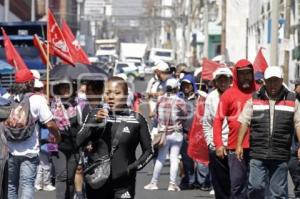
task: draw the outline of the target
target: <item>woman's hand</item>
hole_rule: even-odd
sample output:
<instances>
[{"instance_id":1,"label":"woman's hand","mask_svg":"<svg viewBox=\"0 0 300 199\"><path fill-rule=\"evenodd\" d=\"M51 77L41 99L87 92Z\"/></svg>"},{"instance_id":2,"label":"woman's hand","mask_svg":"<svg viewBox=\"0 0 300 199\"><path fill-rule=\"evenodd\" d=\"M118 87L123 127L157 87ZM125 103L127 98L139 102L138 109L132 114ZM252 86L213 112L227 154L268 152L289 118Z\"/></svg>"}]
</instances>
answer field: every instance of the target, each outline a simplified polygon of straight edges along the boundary
<instances>
[{"instance_id":1,"label":"woman's hand","mask_svg":"<svg viewBox=\"0 0 300 199\"><path fill-rule=\"evenodd\" d=\"M95 118L96 122L100 123L104 121L108 116L108 110L106 109L100 108L102 109L99 109L95 116Z\"/></svg>"}]
</instances>

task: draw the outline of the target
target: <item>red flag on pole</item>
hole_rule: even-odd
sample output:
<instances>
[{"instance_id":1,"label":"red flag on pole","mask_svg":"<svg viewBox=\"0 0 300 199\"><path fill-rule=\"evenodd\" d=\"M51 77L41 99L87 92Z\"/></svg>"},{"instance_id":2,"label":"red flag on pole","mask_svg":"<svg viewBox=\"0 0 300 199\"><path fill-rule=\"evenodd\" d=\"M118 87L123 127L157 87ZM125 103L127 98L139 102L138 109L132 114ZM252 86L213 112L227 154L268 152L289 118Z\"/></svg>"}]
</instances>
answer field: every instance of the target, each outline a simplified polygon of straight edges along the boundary
<instances>
[{"instance_id":1,"label":"red flag on pole","mask_svg":"<svg viewBox=\"0 0 300 199\"><path fill-rule=\"evenodd\" d=\"M62 33L53 15L49 8L48 13L48 20L47 35L47 39L50 46L50 54L60 57L62 60L74 66L75 65L70 50Z\"/></svg>"},{"instance_id":2,"label":"red flag on pole","mask_svg":"<svg viewBox=\"0 0 300 199\"><path fill-rule=\"evenodd\" d=\"M262 48L260 48L253 63L254 71L255 72L260 72L264 73L265 69L269 66L268 65L264 56L262 52Z\"/></svg>"},{"instance_id":3,"label":"red flag on pole","mask_svg":"<svg viewBox=\"0 0 300 199\"><path fill-rule=\"evenodd\" d=\"M66 20L62 20L62 24L61 29L64 37L69 48L74 61L79 63L91 65L91 63L88 58L88 57L84 51L81 47L78 41L73 34L71 30L65 21Z\"/></svg>"},{"instance_id":4,"label":"red flag on pole","mask_svg":"<svg viewBox=\"0 0 300 199\"><path fill-rule=\"evenodd\" d=\"M224 65L210 60L206 58L203 58L202 69L202 79L205 80L212 80L213 78L213 72L220 67Z\"/></svg>"},{"instance_id":5,"label":"red flag on pole","mask_svg":"<svg viewBox=\"0 0 300 199\"><path fill-rule=\"evenodd\" d=\"M194 119L193 120L191 128L188 134L189 145L188 146L188 155L194 160L203 164L208 165L209 161L209 155L208 148L203 131L202 118L204 114L204 109L205 99L204 97L200 97L198 101Z\"/></svg>"},{"instance_id":6,"label":"red flag on pole","mask_svg":"<svg viewBox=\"0 0 300 199\"><path fill-rule=\"evenodd\" d=\"M5 49L6 57L8 63L16 68L16 70L27 69L28 69L24 61L21 57L18 52L13 45L11 41L3 28L1 27L2 32L3 36L4 44Z\"/></svg>"}]
</instances>

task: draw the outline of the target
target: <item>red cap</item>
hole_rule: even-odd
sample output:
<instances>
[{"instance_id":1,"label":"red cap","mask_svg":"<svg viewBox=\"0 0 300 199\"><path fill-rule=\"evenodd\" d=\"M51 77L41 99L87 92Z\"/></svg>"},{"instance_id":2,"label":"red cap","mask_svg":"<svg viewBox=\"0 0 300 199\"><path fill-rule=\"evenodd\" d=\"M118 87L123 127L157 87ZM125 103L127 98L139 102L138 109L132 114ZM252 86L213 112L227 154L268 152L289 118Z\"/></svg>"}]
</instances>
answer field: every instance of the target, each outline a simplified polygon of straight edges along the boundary
<instances>
[{"instance_id":1,"label":"red cap","mask_svg":"<svg viewBox=\"0 0 300 199\"><path fill-rule=\"evenodd\" d=\"M252 63L249 61L245 59L242 59L238 61L235 65L237 68L241 68L245 67L250 66L252 67Z\"/></svg>"},{"instance_id":2,"label":"red cap","mask_svg":"<svg viewBox=\"0 0 300 199\"><path fill-rule=\"evenodd\" d=\"M15 82L18 83L23 83L28 82L34 80L34 77L31 71L27 69L20 69L22 70L18 70L15 74Z\"/></svg>"}]
</instances>

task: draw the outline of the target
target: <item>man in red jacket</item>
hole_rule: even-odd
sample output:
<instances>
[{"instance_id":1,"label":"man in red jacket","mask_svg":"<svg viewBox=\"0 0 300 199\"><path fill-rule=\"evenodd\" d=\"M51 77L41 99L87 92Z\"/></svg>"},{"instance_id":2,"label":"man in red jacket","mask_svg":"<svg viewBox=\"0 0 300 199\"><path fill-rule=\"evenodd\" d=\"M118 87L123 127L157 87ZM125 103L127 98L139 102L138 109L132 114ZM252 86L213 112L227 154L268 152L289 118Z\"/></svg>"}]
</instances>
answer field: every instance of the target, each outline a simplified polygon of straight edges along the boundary
<instances>
[{"instance_id":1,"label":"man in red jacket","mask_svg":"<svg viewBox=\"0 0 300 199\"><path fill-rule=\"evenodd\" d=\"M237 119L242 110L244 105L247 100L251 98L252 94L255 90L255 85L253 71L253 66L248 60L242 59L235 64L235 66L233 69L233 86L225 91L223 95L221 96L216 116L215 117L213 125L213 140L216 147L216 155L222 159L228 154L228 161L230 173L231 187L231 191L230 189L232 199L242 199L247 198L247 182L248 180L247 175L248 165L247 150L249 147L249 131L247 134L242 146L245 149L244 158L241 162L236 158L235 153L236 144L237 144L238 131L240 124ZM222 127L225 116L227 119L229 128L228 143L227 149L225 148L222 140Z\"/></svg>"}]
</instances>

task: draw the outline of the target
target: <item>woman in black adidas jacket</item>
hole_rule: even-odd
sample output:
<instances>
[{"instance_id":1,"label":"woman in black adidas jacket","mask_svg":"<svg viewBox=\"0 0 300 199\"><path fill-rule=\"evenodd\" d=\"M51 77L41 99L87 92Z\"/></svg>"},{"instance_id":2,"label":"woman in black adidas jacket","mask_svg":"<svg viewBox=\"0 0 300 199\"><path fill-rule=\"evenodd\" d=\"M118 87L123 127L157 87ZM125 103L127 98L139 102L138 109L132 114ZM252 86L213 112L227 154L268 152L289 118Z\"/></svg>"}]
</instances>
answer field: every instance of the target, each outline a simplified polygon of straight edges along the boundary
<instances>
[{"instance_id":1,"label":"woman in black adidas jacket","mask_svg":"<svg viewBox=\"0 0 300 199\"><path fill-rule=\"evenodd\" d=\"M77 144L83 146L89 143L92 143L92 151L99 151L94 147L102 147L104 152L106 149L111 150L112 140L118 129L121 134L117 148L112 157L111 163L112 169L110 178L104 186L98 189L92 189L87 183L86 190L87 198L95 198L95 196L101 196L102 199L112 199L129 198L134 199L135 191L136 172L141 169L150 161L152 154L151 140L147 123L143 116L128 109L126 104L128 93L127 83L121 78L117 77L111 77L107 82L105 86L104 98L104 102L108 104L110 109L109 111L102 108L95 114L92 110L87 118L87 123L92 125L84 125L77 137ZM135 158L136 149L139 144L141 145L142 153L138 159ZM126 121L123 124L122 129L118 128L122 121ZM105 122L104 127L99 124ZM103 146L103 141L105 142L106 146ZM97 122L99 125L94 126Z\"/></svg>"}]
</instances>

